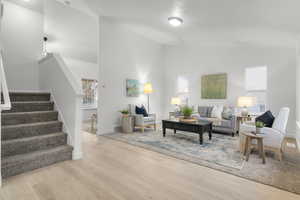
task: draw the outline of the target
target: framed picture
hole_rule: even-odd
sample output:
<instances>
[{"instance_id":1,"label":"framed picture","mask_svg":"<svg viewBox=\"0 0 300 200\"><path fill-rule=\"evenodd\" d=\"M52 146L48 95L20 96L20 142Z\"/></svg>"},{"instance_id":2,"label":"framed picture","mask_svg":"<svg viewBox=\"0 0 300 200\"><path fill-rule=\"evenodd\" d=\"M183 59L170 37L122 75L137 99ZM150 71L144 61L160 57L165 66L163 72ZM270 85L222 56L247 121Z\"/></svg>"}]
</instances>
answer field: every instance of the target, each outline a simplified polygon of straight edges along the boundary
<instances>
[{"instance_id":1,"label":"framed picture","mask_svg":"<svg viewBox=\"0 0 300 200\"><path fill-rule=\"evenodd\" d=\"M139 96L141 92L141 86L139 81L134 79L126 79L126 96L129 97L139 97Z\"/></svg>"},{"instance_id":2,"label":"framed picture","mask_svg":"<svg viewBox=\"0 0 300 200\"><path fill-rule=\"evenodd\" d=\"M89 79L82 79L82 88L84 95L82 101L82 103L84 107L95 106L97 105L97 92L98 82L97 80Z\"/></svg>"},{"instance_id":3,"label":"framed picture","mask_svg":"<svg viewBox=\"0 0 300 200\"><path fill-rule=\"evenodd\" d=\"M204 99L226 99L227 97L227 74L223 73L224 74L218 74L206 75L202 76L201 81L201 98Z\"/></svg>"}]
</instances>

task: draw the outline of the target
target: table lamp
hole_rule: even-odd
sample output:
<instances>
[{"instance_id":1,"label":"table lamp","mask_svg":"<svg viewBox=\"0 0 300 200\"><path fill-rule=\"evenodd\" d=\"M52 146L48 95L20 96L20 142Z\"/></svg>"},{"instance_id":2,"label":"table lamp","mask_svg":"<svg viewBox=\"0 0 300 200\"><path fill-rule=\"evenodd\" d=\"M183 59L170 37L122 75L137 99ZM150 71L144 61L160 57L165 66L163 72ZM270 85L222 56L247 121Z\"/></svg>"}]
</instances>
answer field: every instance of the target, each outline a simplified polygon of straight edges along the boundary
<instances>
[{"instance_id":1,"label":"table lamp","mask_svg":"<svg viewBox=\"0 0 300 200\"><path fill-rule=\"evenodd\" d=\"M175 112L179 111L179 106L181 103L181 99L177 97L173 97L171 100L171 105L175 105Z\"/></svg>"},{"instance_id":2,"label":"table lamp","mask_svg":"<svg viewBox=\"0 0 300 200\"><path fill-rule=\"evenodd\" d=\"M244 96L240 97L238 99L238 106L243 108L241 112L241 115L246 117L247 115L248 117L248 109L246 108L253 106L254 104L254 97Z\"/></svg>"}]
</instances>

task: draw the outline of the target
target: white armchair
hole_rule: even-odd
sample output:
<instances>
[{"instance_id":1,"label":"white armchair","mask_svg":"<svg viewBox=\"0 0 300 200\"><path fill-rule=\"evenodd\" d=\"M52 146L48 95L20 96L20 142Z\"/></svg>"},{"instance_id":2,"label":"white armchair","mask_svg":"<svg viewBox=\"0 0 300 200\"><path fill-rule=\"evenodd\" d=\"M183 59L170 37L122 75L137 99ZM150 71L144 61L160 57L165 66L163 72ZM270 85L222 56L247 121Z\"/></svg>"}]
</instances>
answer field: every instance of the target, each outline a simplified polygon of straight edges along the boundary
<instances>
[{"instance_id":1,"label":"white armchair","mask_svg":"<svg viewBox=\"0 0 300 200\"><path fill-rule=\"evenodd\" d=\"M155 131L156 129L156 115L154 114L148 114L148 117L144 117L144 116L140 114L136 114L135 109L136 105L130 104L129 107L130 114L134 116L134 127L136 128L140 128L143 133L146 127L147 128L154 128Z\"/></svg>"},{"instance_id":2,"label":"white armchair","mask_svg":"<svg viewBox=\"0 0 300 200\"><path fill-rule=\"evenodd\" d=\"M290 109L285 107L281 109L273 124L271 128L266 127L262 129L262 131L264 138L263 140L265 149L272 151L274 151L277 155L280 161L282 160L282 147L283 143L286 133L286 129L288 121ZM255 131L256 127L253 125L242 124L244 125L241 125L241 133L244 132L250 132ZM241 135L241 140L239 141L243 143L243 139Z\"/></svg>"}]
</instances>

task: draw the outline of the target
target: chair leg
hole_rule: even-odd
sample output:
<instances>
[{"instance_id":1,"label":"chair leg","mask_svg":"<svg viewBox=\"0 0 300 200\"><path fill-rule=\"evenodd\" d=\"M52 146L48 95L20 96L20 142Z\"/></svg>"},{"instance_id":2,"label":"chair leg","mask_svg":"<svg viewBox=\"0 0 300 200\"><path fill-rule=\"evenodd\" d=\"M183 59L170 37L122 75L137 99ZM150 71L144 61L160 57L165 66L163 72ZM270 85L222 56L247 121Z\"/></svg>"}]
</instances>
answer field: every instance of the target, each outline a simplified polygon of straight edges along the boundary
<instances>
[{"instance_id":1,"label":"chair leg","mask_svg":"<svg viewBox=\"0 0 300 200\"><path fill-rule=\"evenodd\" d=\"M285 137L282 142L282 151L285 152L286 150L287 143L287 139Z\"/></svg>"},{"instance_id":2,"label":"chair leg","mask_svg":"<svg viewBox=\"0 0 300 200\"><path fill-rule=\"evenodd\" d=\"M145 127L143 125L141 128L142 133L144 133L145 129Z\"/></svg>"},{"instance_id":3,"label":"chair leg","mask_svg":"<svg viewBox=\"0 0 300 200\"><path fill-rule=\"evenodd\" d=\"M295 138L295 142L296 150L299 151L300 151L298 144L297 138L296 140Z\"/></svg>"},{"instance_id":4,"label":"chair leg","mask_svg":"<svg viewBox=\"0 0 300 200\"><path fill-rule=\"evenodd\" d=\"M282 160L282 150L280 148L277 152L278 158L281 163Z\"/></svg>"}]
</instances>

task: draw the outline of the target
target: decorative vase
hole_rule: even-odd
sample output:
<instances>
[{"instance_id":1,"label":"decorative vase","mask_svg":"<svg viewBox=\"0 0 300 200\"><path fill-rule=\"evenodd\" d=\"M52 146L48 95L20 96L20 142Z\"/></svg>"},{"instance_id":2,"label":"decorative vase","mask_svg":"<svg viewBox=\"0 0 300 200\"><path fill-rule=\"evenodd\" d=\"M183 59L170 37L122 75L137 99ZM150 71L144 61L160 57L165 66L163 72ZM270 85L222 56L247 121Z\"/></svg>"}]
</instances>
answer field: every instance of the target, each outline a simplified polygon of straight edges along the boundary
<instances>
[{"instance_id":1,"label":"decorative vase","mask_svg":"<svg viewBox=\"0 0 300 200\"><path fill-rule=\"evenodd\" d=\"M121 117L122 131L124 133L132 133L134 129L134 121L133 117L128 114L123 114L122 119Z\"/></svg>"},{"instance_id":2,"label":"decorative vase","mask_svg":"<svg viewBox=\"0 0 300 200\"><path fill-rule=\"evenodd\" d=\"M256 127L256 134L262 134L262 128L258 127Z\"/></svg>"},{"instance_id":3,"label":"decorative vase","mask_svg":"<svg viewBox=\"0 0 300 200\"><path fill-rule=\"evenodd\" d=\"M192 117L190 116L184 116L184 119L190 119Z\"/></svg>"}]
</instances>

